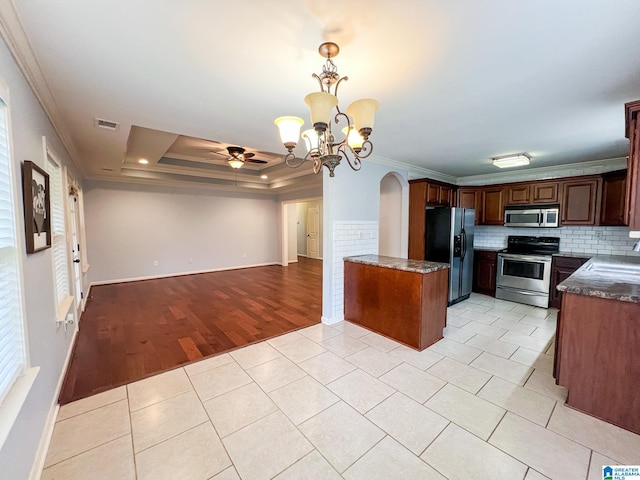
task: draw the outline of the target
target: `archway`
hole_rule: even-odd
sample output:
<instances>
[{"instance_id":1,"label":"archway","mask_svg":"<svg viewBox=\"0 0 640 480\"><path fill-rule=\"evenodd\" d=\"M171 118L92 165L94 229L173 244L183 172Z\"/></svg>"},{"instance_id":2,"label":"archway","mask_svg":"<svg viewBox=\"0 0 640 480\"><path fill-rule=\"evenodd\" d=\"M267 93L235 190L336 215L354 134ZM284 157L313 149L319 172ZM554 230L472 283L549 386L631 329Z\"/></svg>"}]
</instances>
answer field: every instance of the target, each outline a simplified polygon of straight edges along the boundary
<instances>
[{"instance_id":1,"label":"archway","mask_svg":"<svg viewBox=\"0 0 640 480\"><path fill-rule=\"evenodd\" d=\"M380 202L379 225L379 255L407 258L408 225L408 183L406 179L400 175L394 172L390 172L383 177L380 182Z\"/></svg>"}]
</instances>

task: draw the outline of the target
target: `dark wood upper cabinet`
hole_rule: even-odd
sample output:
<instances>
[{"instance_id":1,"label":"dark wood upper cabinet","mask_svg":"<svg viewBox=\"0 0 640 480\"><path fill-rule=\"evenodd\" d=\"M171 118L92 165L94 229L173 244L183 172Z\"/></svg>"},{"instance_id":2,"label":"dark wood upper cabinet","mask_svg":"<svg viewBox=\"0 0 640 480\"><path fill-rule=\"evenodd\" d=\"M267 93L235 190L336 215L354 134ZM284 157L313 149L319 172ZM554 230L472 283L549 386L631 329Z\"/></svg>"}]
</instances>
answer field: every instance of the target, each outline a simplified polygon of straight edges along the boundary
<instances>
[{"instance_id":1,"label":"dark wood upper cabinet","mask_svg":"<svg viewBox=\"0 0 640 480\"><path fill-rule=\"evenodd\" d=\"M504 189L501 187L485 187L482 192L482 201L481 224L486 225L504 225L504 193Z\"/></svg>"},{"instance_id":2,"label":"dark wood upper cabinet","mask_svg":"<svg viewBox=\"0 0 640 480\"><path fill-rule=\"evenodd\" d=\"M511 185L506 188L507 196L507 205L527 205L531 203L531 193L532 185L528 184L523 184L519 185Z\"/></svg>"},{"instance_id":3,"label":"dark wood upper cabinet","mask_svg":"<svg viewBox=\"0 0 640 480\"><path fill-rule=\"evenodd\" d=\"M626 170L604 173L603 175L602 192L602 200L600 220L600 225L614 225L621 226L626 225L625 211L626 203L626 192L627 174Z\"/></svg>"},{"instance_id":4,"label":"dark wood upper cabinet","mask_svg":"<svg viewBox=\"0 0 640 480\"><path fill-rule=\"evenodd\" d=\"M408 248L408 259L424 260L425 248L424 244L425 240L425 229L426 215L425 211L427 196L427 182L410 182L409 189L409 225Z\"/></svg>"},{"instance_id":5,"label":"dark wood upper cabinet","mask_svg":"<svg viewBox=\"0 0 640 480\"><path fill-rule=\"evenodd\" d=\"M562 200L561 225L596 225L599 218L599 203L602 179L603 178L591 176L589 177L580 177L575 179L562 182Z\"/></svg>"},{"instance_id":6,"label":"dark wood upper cabinet","mask_svg":"<svg viewBox=\"0 0 640 480\"><path fill-rule=\"evenodd\" d=\"M458 189L457 206L461 208L475 209L475 224L478 225L481 220L481 214L482 190L476 187L462 187Z\"/></svg>"},{"instance_id":7,"label":"dark wood upper cabinet","mask_svg":"<svg viewBox=\"0 0 640 480\"><path fill-rule=\"evenodd\" d=\"M545 204L558 203L559 199L559 182L536 182L532 184L532 204Z\"/></svg>"},{"instance_id":8,"label":"dark wood upper cabinet","mask_svg":"<svg viewBox=\"0 0 640 480\"><path fill-rule=\"evenodd\" d=\"M630 230L640 230L640 122L638 122L638 112L640 112L640 100L625 104L625 118L626 136L630 141L630 146L627 169L626 202L625 223L629 225Z\"/></svg>"},{"instance_id":9,"label":"dark wood upper cabinet","mask_svg":"<svg viewBox=\"0 0 640 480\"><path fill-rule=\"evenodd\" d=\"M445 185L441 185L439 189L439 204L444 205L450 206L454 206L453 198L453 188Z\"/></svg>"}]
</instances>

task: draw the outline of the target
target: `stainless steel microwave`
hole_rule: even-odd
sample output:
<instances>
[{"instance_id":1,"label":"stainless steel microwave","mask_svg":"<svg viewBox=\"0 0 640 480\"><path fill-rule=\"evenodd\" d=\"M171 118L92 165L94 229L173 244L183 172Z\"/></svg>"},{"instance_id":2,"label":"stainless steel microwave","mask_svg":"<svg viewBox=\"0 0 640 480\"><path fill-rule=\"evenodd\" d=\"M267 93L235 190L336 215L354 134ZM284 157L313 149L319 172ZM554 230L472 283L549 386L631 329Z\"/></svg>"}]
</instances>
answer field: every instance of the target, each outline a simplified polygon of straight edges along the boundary
<instances>
[{"instance_id":1,"label":"stainless steel microwave","mask_svg":"<svg viewBox=\"0 0 640 480\"><path fill-rule=\"evenodd\" d=\"M504 222L504 226L513 227L559 227L559 205L541 205L539 206L507 206L505 209Z\"/></svg>"}]
</instances>

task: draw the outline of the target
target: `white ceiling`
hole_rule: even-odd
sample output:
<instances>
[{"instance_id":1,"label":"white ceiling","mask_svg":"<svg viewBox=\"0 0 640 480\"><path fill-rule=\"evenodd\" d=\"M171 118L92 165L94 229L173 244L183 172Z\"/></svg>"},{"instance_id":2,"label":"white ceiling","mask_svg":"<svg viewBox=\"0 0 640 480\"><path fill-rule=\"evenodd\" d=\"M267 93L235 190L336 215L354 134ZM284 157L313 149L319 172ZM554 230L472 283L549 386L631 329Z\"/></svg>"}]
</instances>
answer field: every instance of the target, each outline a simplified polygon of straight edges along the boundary
<instances>
[{"instance_id":1,"label":"white ceiling","mask_svg":"<svg viewBox=\"0 0 640 480\"><path fill-rule=\"evenodd\" d=\"M278 165L278 157L263 168L271 169L269 181L258 181L254 166L235 172L219 161L222 171L152 161L146 168L135 163L137 154L163 158L178 135L246 147L248 151L284 154L273 119L284 114L309 119L303 97L318 88L311 74L320 72L324 59L317 54L317 47L324 39L338 42L342 51L335 61L341 75L350 76L338 92L343 106L360 97L376 98L380 104L372 137L375 156L456 177L496 173L489 158L524 151L533 156L532 168L626 156L623 103L640 98L640 2L636 0L487 0L475 1L397 0L353 0L330 3L317 0L151 1L65 2L13 0L28 42L21 38L6 1L0 8L3 23L24 58L36 57L31 79L72 156L87 178L132 178L136 181L222 182L234 179L256 188L276 190L297 181L314 183L309 165L294 171ZM135 126L150 132L143 150L127 150L130 131ZM120 122L116 132L94 127L94 117ZM295 152L304 156L301 144Z\"/></svg>"}]
</instances>

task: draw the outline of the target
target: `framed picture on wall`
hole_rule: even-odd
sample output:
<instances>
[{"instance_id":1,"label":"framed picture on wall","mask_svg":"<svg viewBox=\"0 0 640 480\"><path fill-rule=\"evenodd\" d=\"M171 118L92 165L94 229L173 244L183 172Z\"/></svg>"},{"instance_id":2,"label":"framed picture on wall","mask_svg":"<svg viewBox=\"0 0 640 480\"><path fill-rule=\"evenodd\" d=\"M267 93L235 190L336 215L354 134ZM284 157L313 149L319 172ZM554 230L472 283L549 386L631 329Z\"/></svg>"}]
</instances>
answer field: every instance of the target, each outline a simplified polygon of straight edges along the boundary
<instances>
[{"instance_id":1,"label":"framed picture on wall","mask_svg":"<svg viewBox=\"0 0 640 480\"><path fill-rule=\"evenodd\" d=\"M46 172L31 161L25 160L23 166L23 187L26 242L26 250L28 254L34 253L51 247L50 191L49 176Z\"/></svg>"}]
</instances>

